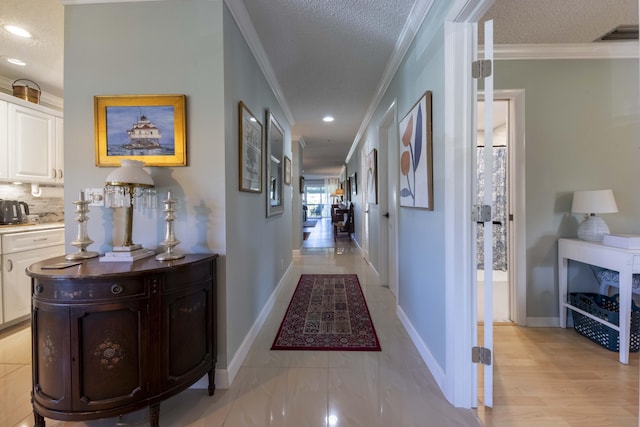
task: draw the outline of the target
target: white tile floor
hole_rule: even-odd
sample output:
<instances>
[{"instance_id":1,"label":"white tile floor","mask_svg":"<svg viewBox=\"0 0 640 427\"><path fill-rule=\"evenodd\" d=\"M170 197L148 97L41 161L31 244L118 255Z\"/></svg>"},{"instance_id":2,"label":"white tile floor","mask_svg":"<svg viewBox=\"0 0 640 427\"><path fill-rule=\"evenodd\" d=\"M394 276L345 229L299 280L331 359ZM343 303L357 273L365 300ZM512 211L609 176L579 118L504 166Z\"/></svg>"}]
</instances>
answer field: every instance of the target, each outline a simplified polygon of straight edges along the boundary
<instances>
[{"instance_id":1,"label":"white tile floor","mask_svg":"<svg viewBox=\"0 0 640 427\"><path fill-rule=\"evenodd\" d=\"M160 421L161 427L260 427L267 426L290 427L384 427L468 427L481 425L474 411L454 408L445 399L396 316L394 298L388 289L377 284L370 269L350 240L340 238L334 248L303 248L300 255L294 257L294 270L231 387L225 390L220 389L210 398L204 390L189 389L162 403ZM271 351L270 347L298 280L302 273L357 273L366 298L382 347L382 352ZM0 427L11 426L27 427L34 425L30 410L30 329L25 326L0 336ZM47 426L66 427L147 426L148 422L146 410L111 419L80 422L64 422L47 419Z\"/></svg>"}]
</instances>

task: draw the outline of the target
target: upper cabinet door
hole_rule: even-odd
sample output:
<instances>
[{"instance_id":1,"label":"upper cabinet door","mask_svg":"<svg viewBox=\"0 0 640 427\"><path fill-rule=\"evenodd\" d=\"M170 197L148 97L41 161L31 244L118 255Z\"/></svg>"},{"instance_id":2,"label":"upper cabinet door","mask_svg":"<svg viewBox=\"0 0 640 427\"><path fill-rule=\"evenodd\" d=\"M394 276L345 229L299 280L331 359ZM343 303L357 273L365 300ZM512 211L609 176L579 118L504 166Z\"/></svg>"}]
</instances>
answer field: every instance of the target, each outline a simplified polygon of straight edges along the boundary
<instances>
[{"instance_id":1,"label":"upper cabinet door","mask_svg":"<svg viewBox=\"0 0 640 427\"><path fill-rule=\"evenodd\" d=\"M7 132L3 131L8 128L7 124L8 116L8 103L4 101L0 100L0 180L7 180L9 175L8 168L9 163L8 158L8 137Z\"/></svg>"},{"instance_id":2,"label":"upper cabinet door","mask_svg":"<svg viewBox=\"0 0 640 427\"><path fill-rule=\"evenodd\" d=\"M56 117L45 113L17 105L9 104L8 111L8 137L9 179L28 182L55 183L57 172L55 163L56 159Z\"/></svg>"}]
</instances>

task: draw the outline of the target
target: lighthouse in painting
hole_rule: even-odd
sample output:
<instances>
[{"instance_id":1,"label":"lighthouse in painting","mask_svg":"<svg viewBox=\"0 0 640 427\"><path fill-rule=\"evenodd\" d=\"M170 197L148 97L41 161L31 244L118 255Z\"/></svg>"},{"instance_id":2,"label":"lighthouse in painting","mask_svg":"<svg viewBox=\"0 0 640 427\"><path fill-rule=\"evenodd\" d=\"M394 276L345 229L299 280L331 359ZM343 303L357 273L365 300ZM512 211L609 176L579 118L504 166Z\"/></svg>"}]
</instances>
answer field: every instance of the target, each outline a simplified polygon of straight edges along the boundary
<instances>
[{"instance_id":1,"label":"lighthouse in painting","mask_svg":"<svg viewBox=\"0 0 640 427\"><path fill-rule=\"evenodd\" d=\"M130 150L137 149L155 149L160 148L160 142L161 135L159 130L146 116L141 115L136 124L130 129L127 132L129 139L129 143L123 147Z\"/></svg>"}]
</instances>

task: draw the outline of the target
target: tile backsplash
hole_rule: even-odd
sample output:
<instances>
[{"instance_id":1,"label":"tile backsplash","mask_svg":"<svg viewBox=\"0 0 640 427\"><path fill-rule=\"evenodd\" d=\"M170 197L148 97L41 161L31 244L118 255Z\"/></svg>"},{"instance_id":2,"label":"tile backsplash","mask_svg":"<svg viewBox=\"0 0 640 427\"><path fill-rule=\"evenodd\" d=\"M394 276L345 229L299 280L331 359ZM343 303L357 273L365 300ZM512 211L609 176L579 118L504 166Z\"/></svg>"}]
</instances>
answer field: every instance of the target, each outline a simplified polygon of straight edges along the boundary
<instances>
[{"instance_id":1,"label":"tile backsplash","mask_svg":"<svg viewBox=\"0 0 640 427\"><path fill-rule=\"evenodd\" d=\"M30 216L37 218L37 221L42 223L49 222L60 222L64 221L64 214L65 208L64 204L63 187L50 187L40 186L42 193L42 197L34 197L31 193L31 184L18 184L0 183L0 199L11 200L16 200L26 202L29 207Z\"/></svg>"}]
</instances>

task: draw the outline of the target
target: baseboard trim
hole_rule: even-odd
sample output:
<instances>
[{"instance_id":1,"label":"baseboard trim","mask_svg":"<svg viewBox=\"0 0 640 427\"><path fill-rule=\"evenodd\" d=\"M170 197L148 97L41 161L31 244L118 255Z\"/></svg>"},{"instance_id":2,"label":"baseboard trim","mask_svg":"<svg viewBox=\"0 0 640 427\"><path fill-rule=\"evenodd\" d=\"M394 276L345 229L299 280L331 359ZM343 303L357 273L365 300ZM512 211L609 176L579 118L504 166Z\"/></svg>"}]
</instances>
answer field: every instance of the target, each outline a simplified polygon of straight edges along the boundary
<instances>
[{"instance_id":1,"label":"baseboard trim","mask_svg":"<svg viewBox=\"0 0 640 427\"><path fill-rule=\"evenodd\" d=\"M232 358L226 369L215 369L215 384L217 389L228 389L233 382L234 379L247 356L258 334L272 310L278 295L282 290L287 282L293 269L293 263L290 263L285 273L265 304L256 320L243 340L241 345ZM208 380L206 375L191 386L191 388L198 389L208 389Z\"/></svg>"},{"instance_id":2,"label":"baseboard trim","mask_svg":"<svg viewBox=\"0 0 640 427\"><path fill-rule=\"evenodd\" d=\"M559 317L527 317L527 322L526 327L560 327L560 322Z\"/></svg>"},{"instance_id":3,"label":"baseboard trim","mask_svg":"<svg viewBox=\"0 0 640 427\"><path fill-rule=\"evenodd\" d=\"M400 306L396 306L396 314L407 332L411 340L416 347L421 357L444 395L446 395L445 389L446 379L445 373L435 359L429 350L428 347L421 338Z\"/></svg>"}]
</instances>

